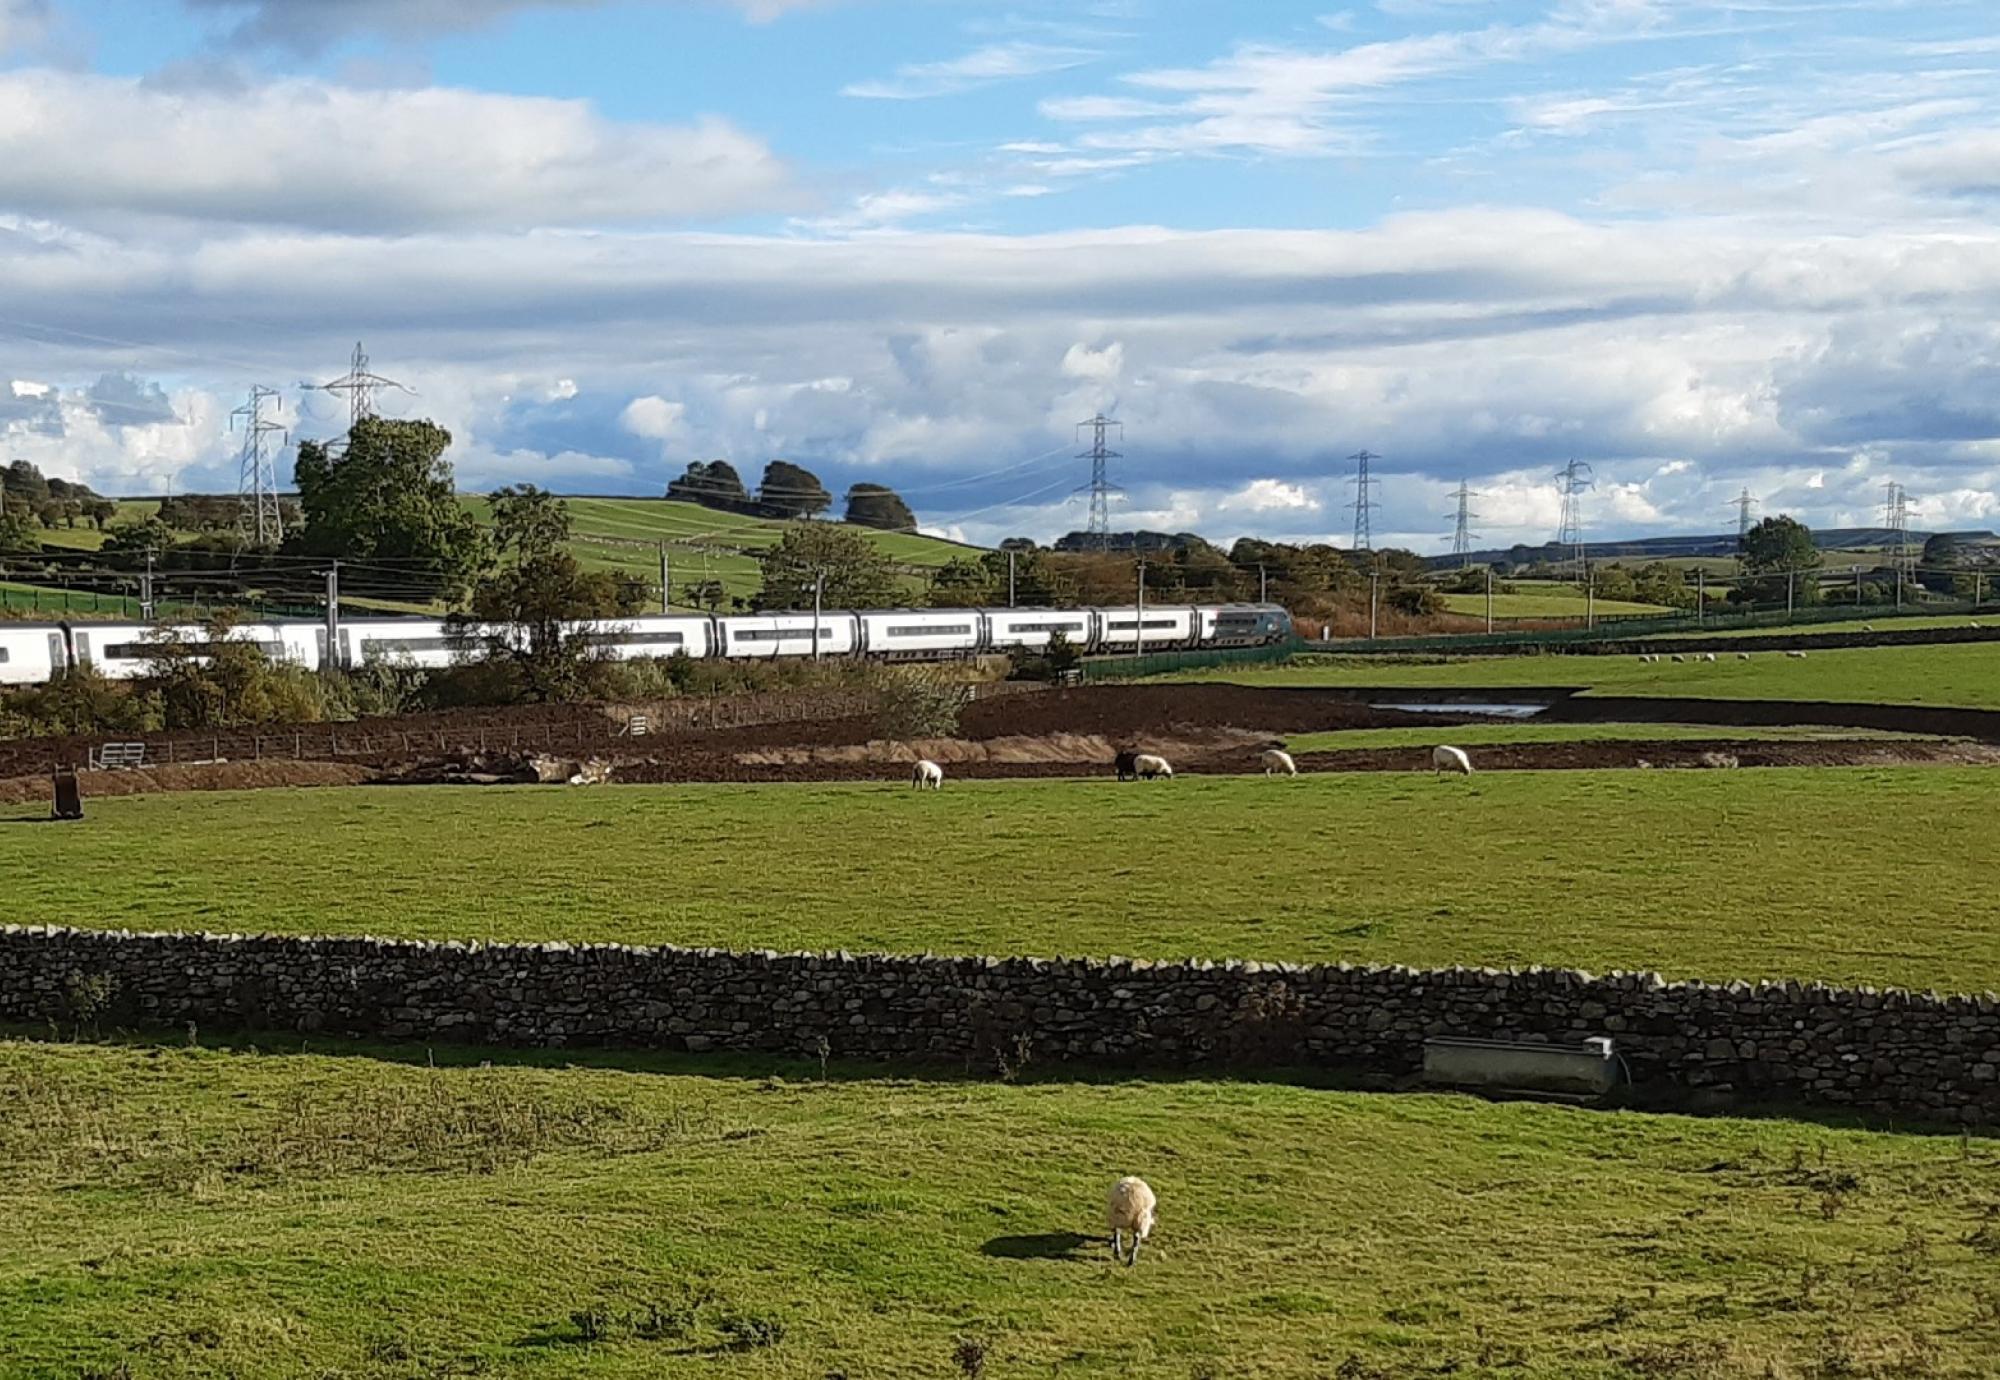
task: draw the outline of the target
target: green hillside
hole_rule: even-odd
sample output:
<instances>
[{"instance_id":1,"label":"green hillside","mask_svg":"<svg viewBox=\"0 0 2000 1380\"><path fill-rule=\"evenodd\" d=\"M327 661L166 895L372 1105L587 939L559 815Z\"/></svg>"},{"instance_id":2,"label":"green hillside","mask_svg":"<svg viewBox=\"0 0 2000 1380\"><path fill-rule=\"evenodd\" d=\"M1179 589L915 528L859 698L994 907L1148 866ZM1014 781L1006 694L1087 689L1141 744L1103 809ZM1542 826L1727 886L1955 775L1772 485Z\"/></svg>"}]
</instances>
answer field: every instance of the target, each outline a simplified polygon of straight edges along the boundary
<instances>
[{"instance_id":1,"label":"green hillside","mask_svg":"<svg viewBox=\"0 0 2000 1380\"><path fill-rule=\"evenodd\" d=\"M658 580L659 546L667 546L676 604L689 583L719 579L730 597L753 595L761 584L755 553L779 541L789 523L719 512L688 503L658 499L566 496L572 525L571 551L589 568L616 571L652 581ZM933 538L861 528L893 561L909 569L903 581L911 598L919 597L927 587L922 571L972 553L975 549ZM484 522L491 510L484 496L463 495L460 501Z\"/></svg>"}]
</instances>

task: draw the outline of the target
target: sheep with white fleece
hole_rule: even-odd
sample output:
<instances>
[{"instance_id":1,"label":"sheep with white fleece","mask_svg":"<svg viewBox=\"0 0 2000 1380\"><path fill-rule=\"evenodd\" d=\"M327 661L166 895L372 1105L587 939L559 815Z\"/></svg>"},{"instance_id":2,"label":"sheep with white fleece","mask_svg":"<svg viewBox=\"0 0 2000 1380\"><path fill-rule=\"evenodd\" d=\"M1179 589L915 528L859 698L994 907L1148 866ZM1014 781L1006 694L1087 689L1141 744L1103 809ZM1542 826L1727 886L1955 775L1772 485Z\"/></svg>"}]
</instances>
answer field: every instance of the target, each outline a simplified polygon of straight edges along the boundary
<instances>
[{"instance_id":1,"label":"sheep with white fleece","mask_svg":"<svg viewBox=\"0 0 2000 1380\"><path fill-rule=\"evenodd\" d=\"M913 768L911 782L913 789L941 789L944 779L943 768L935 762L925 759L916 762Z\"/></svg>"},{"instance_id":2,"label":"sheep with white fleece","mask_svg":"<svg viewBox=\"0 0 2000 1380\"><path fill-rule=\"evenodd\" d=\"M1432 758L1434 773L1454 772L1470 776L1473 772L1473 768L1465 751L1453 746L1441 745L1434 748Z\"/></svg>"},{"instance_id":3,"label":"sheep with white fleece","mask_svg":"<svg viewBox=\"0 0 2000 1380\"><path fill-rule=\"evenodd\" d=\"M1263 751L1260 759L1265 775L1282 774L1288 776L1297 776L1297 769L1294 759L1285 751L1273 748Z\"/></svg>"},{"instance_id":4,"label":"sheep with white fleece","mask_svg":"<svg viewBox=\"0 0 2000 1380\"><path fill-rule=\"evenodd\" d=\"M1155 1223L1157 1198L1153 1190L1139 1177L1127 1176L1118 1180L1110 1190L1107 1206L1107 1224L1111 1232L1111 1244L1114 1257L1129 1267L1136 1263L1141 1244L1147 1239ZM1130 1238L1129 1256L1121 1253L1121 1237Z\"/></svg>"}]
</instances>

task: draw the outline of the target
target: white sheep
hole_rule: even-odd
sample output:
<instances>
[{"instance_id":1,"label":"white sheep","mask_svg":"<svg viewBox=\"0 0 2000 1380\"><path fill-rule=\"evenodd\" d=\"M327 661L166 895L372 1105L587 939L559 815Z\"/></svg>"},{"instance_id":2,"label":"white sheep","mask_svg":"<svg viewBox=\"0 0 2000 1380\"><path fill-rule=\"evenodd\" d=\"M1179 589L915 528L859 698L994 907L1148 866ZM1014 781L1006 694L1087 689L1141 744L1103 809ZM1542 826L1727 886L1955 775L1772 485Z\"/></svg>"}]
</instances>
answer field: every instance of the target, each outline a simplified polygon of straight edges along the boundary
<instances>
[{"instance_id":1,"label":"white sheep","mask_svg":"<svg viewBox=\"0 0 2000 1380\"><path fill-rule=\"evenodd\" d=\"M1266 776L1279 773L1289 776L1297 776L1297 768L1294 760L1287 752L1277 749L1268 749L1263 751L1260 759Z\"/></svg>"},{"instance_id":2,"label":"white sheep","mask_svg":"<svg viewBox=\"0 0 2000 1380\"><path fill-rule=\"evenodd\" d=\"M1432 755L1434 773L1456 772L1469 776L1473 773L1473 768L1465 751L1453 746L1441 745L1434 748Z\"/></svg>"},{"instance_id":3,"label":"white sheep","mask_svg":"<svg viewBox=\"0 0 2000 1380\"><path fill-rule=\"evenodd\" d=\"M1785 652L1786 657L1794 659L1806 659L1807 653L1803 650L1792 649Z\"/></svg>"},{"instance_id":4,"label":"white sheep","mask_svg":"<svg viewBox=\"0 0 2000 1380\"><path fill-rule=\"evenodd\" d=\"M1712 664L1717 661L1716 653L1709 652L1704 654L1703 658L1704 662Z\"/></svg>"},{"instance_id":5,"label":"white sheep","mask_svg":"<svg viewBox=\"0 0 2000 1380\"><path fill-rule=\"evenodd\" d=\"M1134 1175L1118 1179L1109 1192L1107 1207L1107 1223L1111 1233L1111 1244L1115 1260L1120 1260L1129 1267L1135 1264L1141 1244L1150 1234L1155 1222L1157 1199L1155 1193L1142 1179ZM1130 1256L1121 1254L1121 1237L1130 1235Z\"/></svg>"},{"instance_id":6,"label":"white sheep","mask_svg":"<svg viewBox=\"0 0 2000 1380\"><path fill-rule=\"evenodd\" d=\"M1670 659L1674 663L1684 663L1684 657L1680 654L1673 654Z\"/></svg>"},{"instance_id":7,"label":"white sheep","mask_svg":"<svg viewBox=\"0 0 2000 1380\"><path fill-rule=\"evenodd\" d=\"M1136 776L1140 779L1152 779L1156 777L1173 778L1173 769L1164 757L1152 754L1139 754L1134 759L1133 766Z\"/></svg>"},{"instance_id":8,"label":"white sheep","mask_svg":"<svg viewBox=\"0 0 2000 1380\"><path fill-rule=\"evenodd\" d=\"M914 763L911 780L912 787L916 789L941 789L944 779L944 773L941 765L926 759Z\"/></svg>"},{"instance_id":9,"label":"white sheep","mask_svg":"<svg viewBox=\"0 0 2000 1380\"><path fill-rule=\"evenodd\" d=\"M1747 661L1751 660L1751 654L1747 652L1740 652L1736 654L1739 661Z\"/></svg>"}]
</instances>

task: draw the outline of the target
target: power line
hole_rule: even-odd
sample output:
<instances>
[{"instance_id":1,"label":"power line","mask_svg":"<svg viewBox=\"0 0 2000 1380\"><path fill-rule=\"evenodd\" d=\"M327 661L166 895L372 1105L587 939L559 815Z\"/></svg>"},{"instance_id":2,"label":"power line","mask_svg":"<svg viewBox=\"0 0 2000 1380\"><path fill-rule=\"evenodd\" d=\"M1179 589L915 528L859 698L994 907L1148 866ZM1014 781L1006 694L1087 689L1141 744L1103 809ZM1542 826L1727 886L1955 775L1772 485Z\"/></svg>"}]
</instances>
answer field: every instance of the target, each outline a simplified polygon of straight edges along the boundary
<instances>
[{"instance_id":1,"label":"power line","mask_svg":"<svg viewBox=\"0 0 2000 1380\"><path fill-rule=\"evenodd\" d=\"M1075 457L1092 460L1091 482L1076 492L1089 492L1090 510L1086 531L1097 538L1100 549L1108 549L1110 532L1109 499L1113 493L1123 494L1123 490L1108 481L1107 460L1122 457L1121 453L1107 448L1107 435L1110 428L1116 427L1122 440L1123 424L1097 413L1090 420L1076 424L1078 432L1087 427L1091 428L1093 438L1091 448Z\"/></svg>"},{"instance_id":2,"label":"power line","mask_svg":"<svg viewBox=\"0 0 2000 1380\"><path fill-rule=\"evenodd\" d=\"M1470 530L1470 523L1479 516L1469 510L1469 499L1479 496L1469 489L1468 482L1463 479L1455 494L1457 502L1452 554L1460 558L1463 565L1470 565L1469 557L1476 537Z\"/></svg>"},{"instance_id":3,"label":"power line","mask_svg":"<svg viewBox=\"0 0 2000 1380\"><path fill-rule=\"evenodd\" d=\"M282 539L283 529L274 465L266 439L272 432L287 433L283 424L263 418L264 404L279 397L278 390L257 384L251 388L248 401L229 414L232 430L238 417L244 418L244 438L239 463L239 499L243 508L241 521L246 534L253 533L258 547L274 546Z\"/></svg>"},{"instance_id":4,"label":"power line","mask_svg":"<svg viewBox=\"0 0 2000 1380\"><path fill-rule=\"evenodd\" d=\"M1590 464L1572 459L1557 475L1562 502L1560 525L1557 541L1559 546L1571 549L1580 579L1586 568L1581 501L1581 494L1594 486L1594 472Z\"/></svg>"},{"instance_id":5,"label":"power line","mask_svg":"<svg viewBox=\"0 0 2000 1380\"><path fill-rule=\"evenodd\" d=\"M1372 511L1381 505L1374 500L1374 493L1380 481L1370 477L1370 462L1384 458L1365 449L1350 457L1357 467L1355 477L1351 482L1356 486L1357 496L1353 504L1355 515L1353 550L1357 552L1372 550Z\"/></svg>"}]
</instances>

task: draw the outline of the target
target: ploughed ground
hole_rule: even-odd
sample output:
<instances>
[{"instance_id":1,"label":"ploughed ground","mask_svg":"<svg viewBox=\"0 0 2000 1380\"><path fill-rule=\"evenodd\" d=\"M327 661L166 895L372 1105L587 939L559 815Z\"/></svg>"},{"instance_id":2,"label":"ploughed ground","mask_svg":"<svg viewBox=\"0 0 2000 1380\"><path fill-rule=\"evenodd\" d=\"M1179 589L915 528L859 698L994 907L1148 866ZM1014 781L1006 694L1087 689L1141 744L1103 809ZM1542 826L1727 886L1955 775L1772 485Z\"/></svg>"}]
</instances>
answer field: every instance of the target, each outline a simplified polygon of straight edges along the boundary
<instances>
[{"instance_id":1,"label":"ploughed ground","mask_svg":"<svg viewBox=\"0 0 2000 1380\"><path fill-rule=\"evenodd\" d=\"M1422 714L1371 707L1369 692L1199 684L1090 686L1052 691L1011 685L981 687L949 739L892 740L880 736L865 693L846 690L672 701L651 705L551 705L413 715L251 732L187 733L149 736L143 769L83 772L85 797L172 790L351 784L603 780L632 783L874 780L899 778L920 756L942 762L954 779L1105 776L1122 749L1159 752L1183 775L1257 772L1260 751L1301 733L1426 725L1447 742L1451 725L1494 721L1457 710ZM1644 722L1634 720L1630 737L1607 741L1484 745L1474 753L1479 770L1951 764L2000 765L2000 713L1968 720L1968 711L1897 710L1894 727L1915 735L1975 734L1980 741L1822 739L1806 742L1738 741L1730 726L1784 722L1784 708L1765 702L1646 701L1630 710L1659 722L1716 724L1714 740L1649 741ZM100 738L55 738L0 743L0 803L47 801L52 768L86 763ZM1428 770L1427 747L1300 753L1302 772ZM1610 718L1596 702L1553 693L1547 722ZM1800 704L1798 723L1843 723L1842 706ZM1881 728L1882 706L1850 706L1853 725Z\"/></svg>"}]
</instances>

